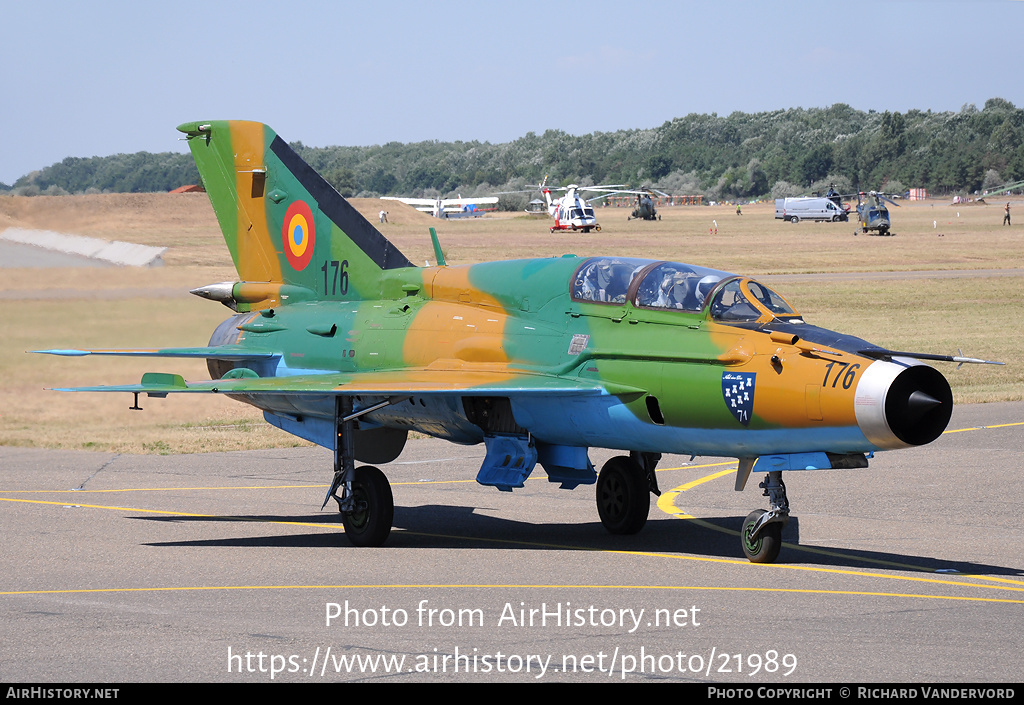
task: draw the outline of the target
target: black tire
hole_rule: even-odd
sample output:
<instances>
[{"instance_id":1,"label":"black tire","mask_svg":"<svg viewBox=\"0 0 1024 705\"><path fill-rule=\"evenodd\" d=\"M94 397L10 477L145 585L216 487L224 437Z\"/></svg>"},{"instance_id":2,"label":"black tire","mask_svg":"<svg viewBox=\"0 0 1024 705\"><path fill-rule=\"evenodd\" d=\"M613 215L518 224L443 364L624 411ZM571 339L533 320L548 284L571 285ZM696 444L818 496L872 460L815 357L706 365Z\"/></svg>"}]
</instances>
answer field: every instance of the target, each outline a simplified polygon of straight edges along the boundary
<instances>
[{"instance_id":1,"label":"black tire","mask_svg":"<svg viewBox=\"0 0 1024 705\"><path fill-rule=\"evenodd\" d=\"M763 526L755 541L748 538L748 533L759 518L768 512L762 509L758 509L751 512L744 521L741 533L741 542L744 553L749 560L754 563L773 563L778 557L781 547L782 524L777 521Z\"/></svg>"},{"instance_id":2,"label":"black tire","mask_svg":"<svg viewBox=\"0 0 1024 705\"><path fill-rule=\"evenodd\" d=\"M610 459L603 467L597 480L596 495L598 511L602 524L610 533L622 535L635 534L641 530L647 521L650 505L650 489L646 474L640 466L627 456L620 456Z\"/></svg>"},{"instance_id":3,"label":"black tire","mask_svg":"<svg viewBox=\"0 0 1024 705\"><path fill-rule=\"evenodd\" d=\"M343 523L346 535L353 545L363 547L383 546L391 531L394 514L393 495L388 480L382 471L373 466L356 467L353 485L353 491L356 507L354 511L343 515Z\"/></svg>"},{"instance_id":4,"label":"black tire","mask_svg":"<svg viewBox=\"0 0 1024 705\"><path fill-rule=\"evenodd\" d=\"M798 223L800 219L799 218L799 217L794 215L789 218L790 222L794 224Z\"/></svg>"},{"instance_id":5,"label":"black tire","mask_svg":"<svg viewBox=\"0 0 1024 705\"><path fill-rule=\"evenodd\" d=\"M841 219L842 218L838 215L836 215L832 217L832 222L839 222Z\"/></svg>"}]
</instances>

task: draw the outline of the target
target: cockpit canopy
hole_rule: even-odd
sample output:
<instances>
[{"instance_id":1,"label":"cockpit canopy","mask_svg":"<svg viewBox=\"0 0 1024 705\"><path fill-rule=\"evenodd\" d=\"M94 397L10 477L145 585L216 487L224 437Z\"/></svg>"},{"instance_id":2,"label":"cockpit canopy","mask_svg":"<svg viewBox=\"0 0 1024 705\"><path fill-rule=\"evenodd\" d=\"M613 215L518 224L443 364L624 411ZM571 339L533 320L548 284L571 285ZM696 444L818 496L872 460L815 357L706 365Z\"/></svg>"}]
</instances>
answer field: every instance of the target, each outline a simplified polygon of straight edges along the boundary
<instances>
[{"instance_id":1,"label":"cockpit canopy","mask_svg":"<svg viewBox=\"0 0 1024 705\"><path fill-rule=\"evenodd\" d=\"M723 272L671 262L662 262L646 270L633 300L636 306L646 308L674 309L695 312L702 310L706 298L722 278L731 276Z\"/></svg>"},{"instance_id":2,"label":"cockpit canopy","mask_svg":"<svg viewBox=\"0 0 1024 705\"><path fill-rule=\"evenodd\" d=\"M679 263L620 257L599 257L586 260L576 271L572 286L572 299L581 301L622 305L629 301L635 308L677 310L682 312L697 313L707 310L711 318L722 323L761 322L782 318L792 322L801 322L799 314L779 295L759 282L717 270Z\"/></svg>"},{"instance_id":3,"label":"cockpit canopy","mask_svg":"<svg viewBox=\"0 0 1024 705\"><path fill-rule=\"evenodd\" d=\"M724 323L774 320L775 318L784 319L788 322L803 322L798 313L777 293L760 283L748 278L734 278L723 285L715 295L710 306L710 314L713 319Z\"/></svg>"}]
</instances>

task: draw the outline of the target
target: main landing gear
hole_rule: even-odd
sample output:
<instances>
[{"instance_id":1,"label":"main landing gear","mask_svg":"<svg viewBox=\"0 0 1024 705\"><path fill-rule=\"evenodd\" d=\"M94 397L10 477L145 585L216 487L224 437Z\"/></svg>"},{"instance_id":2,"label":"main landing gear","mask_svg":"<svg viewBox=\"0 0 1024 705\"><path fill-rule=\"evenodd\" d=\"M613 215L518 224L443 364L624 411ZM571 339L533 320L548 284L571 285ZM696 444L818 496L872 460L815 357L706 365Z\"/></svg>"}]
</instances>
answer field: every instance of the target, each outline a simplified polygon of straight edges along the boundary
<instances>
[{"instance_id":1,"label":"main landing gear","mask_svg":"<svg viewBox=\"0 0 1024 705\"><path fill-rule=\"evenodd\" d=\"M599 516L604 527L612 534L634 534L642 529L648 518L651 493L660 496L654 472L661 454L632 452L629 456L612 457L602 468L597 480L596 497Z\"/></svg>"},{"instance_id":2,"label":"main landing gear","mask_svg":"<svg viewBox=\"0 0 1024 705\"><path fill-rule=\"evenodd\" d=\"M394 502L389 482L383 472L374 466L362 466L355 469L351 492L346 498L350 500L350 509L344 509L345 500L336 498L341 512L346 535L354 546L382 546L391 532L394 513Z\"/></svg>"},{"instance_id":3,"label":"main landing gear","mask_svg":"<svg viewBox=\"0 0 1024 705\"><path fill-rule=\"evenodd\" d=\"M766 511L762 509L753 510L744 520L741 532L741 542L744 553L752 563L773 563L779 555L782 542L782 531L789 519L789 505L781 471L770 471L760 486L764 491L763 495L769 497L770 510Z\"/></svg>"},{"instance_id":4,"label":"main landing gear","mask_svg":"<svg viewBox=\"0 0 1024 705\"><path fill-rule=\"evenodd\" d=\"M382 471L372 466L355 467L354 448L354 419L370 409L354 414L352 397L340 396L336 400L335 420L336 434L334 461L334 478L323 505L332 498L337 502L347 537L353 545L374 547L383 545L391 531L394 513L393 495L388 480ZM340 488L342 494L339 498L337 493Z\"/></svg>"}]
</instances>

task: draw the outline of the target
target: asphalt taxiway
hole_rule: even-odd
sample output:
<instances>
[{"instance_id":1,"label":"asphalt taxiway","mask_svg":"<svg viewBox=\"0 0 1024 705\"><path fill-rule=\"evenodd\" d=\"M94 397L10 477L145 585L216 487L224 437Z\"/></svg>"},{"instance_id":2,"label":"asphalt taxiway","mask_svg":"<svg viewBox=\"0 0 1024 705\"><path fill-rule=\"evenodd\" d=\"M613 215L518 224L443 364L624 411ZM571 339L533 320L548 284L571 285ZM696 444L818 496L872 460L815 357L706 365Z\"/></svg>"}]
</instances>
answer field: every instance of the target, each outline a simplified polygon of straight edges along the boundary
<instances>
[{"instance_id":1,"label":"asphalt taxiway","mask_svg":"<svg viewBox=\"0 0 1024 705\"><path fill-rule=\"evenodd\" d=\"M735 460L666 456L657 477L662 491L645 529L635 536L610 536L598 522L592 486L566 492L547 482L539 467L523 489L505 494L473 482L484 449L427 440L411 440L400 460L385 467L395 495L395 529L382 549L351 548L334 511L318 511L329 477L330 453L312 448L182 456L136 456L0 447L0 523L4 541L0 676L4 682L323 681L698 681L754 685L808 682L1011 682L1019 679L1020 624L1024 609L1024 533L1020 520L1024 403L958 406L946 434L927 447L877 454L868 469L786 473L793 515L778 564L752 565L743 558L736 532L745 514L766 504L754 477L743 494L733 491ZM612 453L592 451L598 467Z\"/></svg>"}]
</instances>

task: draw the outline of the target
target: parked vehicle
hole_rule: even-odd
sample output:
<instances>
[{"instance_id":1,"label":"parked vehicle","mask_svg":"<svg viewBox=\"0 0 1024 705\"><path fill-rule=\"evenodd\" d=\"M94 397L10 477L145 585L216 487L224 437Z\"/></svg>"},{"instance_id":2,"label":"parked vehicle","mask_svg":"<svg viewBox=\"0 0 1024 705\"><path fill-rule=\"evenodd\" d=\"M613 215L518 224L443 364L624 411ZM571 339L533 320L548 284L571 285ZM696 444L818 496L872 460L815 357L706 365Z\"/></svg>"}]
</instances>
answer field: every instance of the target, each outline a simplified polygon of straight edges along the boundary
<instances>
[{"instance_id":1,"label":"parked vehicle","mask_svg":"<svg viewBox=\"0 0 1024 705\"><path fill-rule=\"evenodd\" d=\"M804 220L810 220L839 222L848 220L848 211L827 197L796 197L790 198L775 199L775 218L787 220L794 223Z\"/></svg>"}]
</instances>

